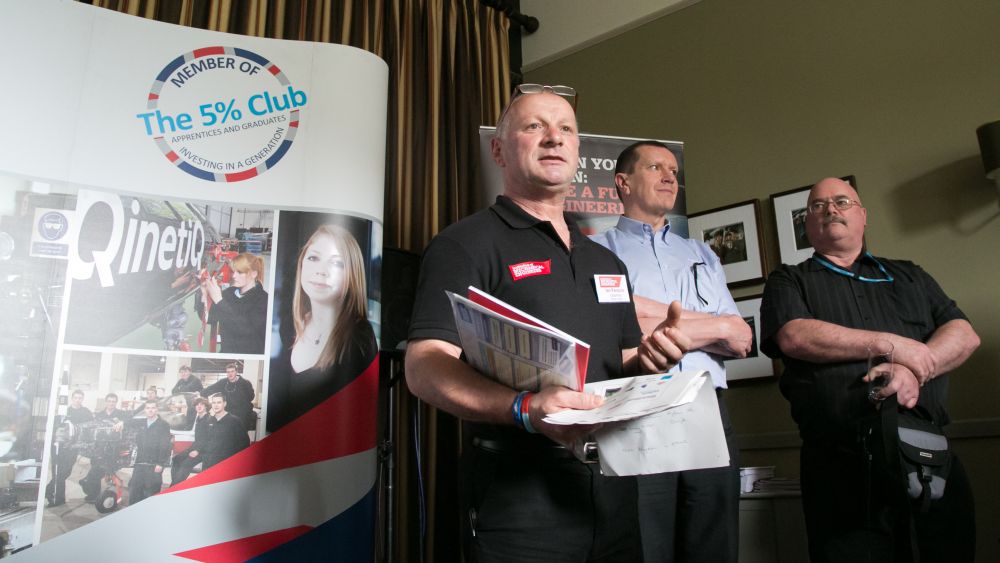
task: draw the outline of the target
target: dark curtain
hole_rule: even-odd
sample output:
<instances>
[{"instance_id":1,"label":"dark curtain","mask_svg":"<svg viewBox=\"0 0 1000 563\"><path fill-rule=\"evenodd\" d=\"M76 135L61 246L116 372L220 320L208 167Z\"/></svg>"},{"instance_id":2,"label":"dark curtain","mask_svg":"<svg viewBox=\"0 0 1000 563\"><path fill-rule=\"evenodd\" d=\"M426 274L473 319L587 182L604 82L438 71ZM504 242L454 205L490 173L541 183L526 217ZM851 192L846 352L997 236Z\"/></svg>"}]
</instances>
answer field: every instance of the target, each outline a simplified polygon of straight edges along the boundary
<instances>
[{"instance_id":1,"label":"dark curtain","mask_svg":"<svg viewBox=\"0 0 1000 563\"><path fill-rule=\"evenodd\" d=\"M384 230L384 244L420 253L432 237L445 226L484 206L478 187L478 125L494 124L511 90L508 32L510 23L504 15L473 0L162 0L94 0L84 3L150 19L204 29L262 37L336 43L366 49L387 61L389 73ZM459 561L459 526L456 500L458 427L454 418L414 401L401 383L393 392L398 404L396 458L400 491L395 524L394 561L425 561Z\"/></svg>"}]
</instances>

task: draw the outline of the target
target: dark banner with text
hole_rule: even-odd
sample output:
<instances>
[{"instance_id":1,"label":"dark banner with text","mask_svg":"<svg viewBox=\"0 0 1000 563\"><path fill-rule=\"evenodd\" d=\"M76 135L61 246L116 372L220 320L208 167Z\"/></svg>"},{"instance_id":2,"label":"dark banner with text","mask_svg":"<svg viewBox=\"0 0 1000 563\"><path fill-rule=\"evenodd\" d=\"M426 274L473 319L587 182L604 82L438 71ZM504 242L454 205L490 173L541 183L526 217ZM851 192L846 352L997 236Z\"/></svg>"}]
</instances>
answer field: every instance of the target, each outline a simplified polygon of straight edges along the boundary
<instances>
[{"instance_id":1,"label":"dark banner with text","mask_svg":"<svg viewBox=\"0 0 1000 563\"><path fill-rule=\"evenodd\" d=\"M580 138L579 160L577 172L570 192L565 201L565 211L573 215L585 234L594 234L612 228L624 211L615 187L614 172L618 155L630 144L645 139L595 135L581 133ZM480 189L488 206L504 191L499 167L493 162L490 147L495 131L494 127L480 127ZM682 237L688 237L683 149L683 143L674 141L660 141L668 146L676 158L679 166L678 180L680 187L674 209L669 214L671 229Z\"/></svg>"}]
</instances>

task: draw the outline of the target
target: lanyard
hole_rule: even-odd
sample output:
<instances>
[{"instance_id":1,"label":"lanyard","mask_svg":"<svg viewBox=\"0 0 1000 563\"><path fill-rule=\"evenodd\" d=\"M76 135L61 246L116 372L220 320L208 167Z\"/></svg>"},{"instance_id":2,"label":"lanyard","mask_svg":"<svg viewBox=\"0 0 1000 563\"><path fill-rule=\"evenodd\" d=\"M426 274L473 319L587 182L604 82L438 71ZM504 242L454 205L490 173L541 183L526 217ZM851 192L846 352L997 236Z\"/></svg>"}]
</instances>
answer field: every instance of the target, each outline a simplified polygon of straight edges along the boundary
<instances>
[{"instance_id":1,"label":"lanyard","mask_svg":"<svg viewBox=\"0 0 1000 563\"><path fill-rule=\"evenodd\" d=\"M881 283L885 282L890 283L894 281L893 276L888 273L882 264L875 259L867 250L863 255L869 258L877 265L879 269L886 277L881 279L876 279L864 277L839 267L831 263L818 255L814 255L812 258L828 269L834 272L857 280L862 282L877 283Z\"/></svg>"}]
</instances>

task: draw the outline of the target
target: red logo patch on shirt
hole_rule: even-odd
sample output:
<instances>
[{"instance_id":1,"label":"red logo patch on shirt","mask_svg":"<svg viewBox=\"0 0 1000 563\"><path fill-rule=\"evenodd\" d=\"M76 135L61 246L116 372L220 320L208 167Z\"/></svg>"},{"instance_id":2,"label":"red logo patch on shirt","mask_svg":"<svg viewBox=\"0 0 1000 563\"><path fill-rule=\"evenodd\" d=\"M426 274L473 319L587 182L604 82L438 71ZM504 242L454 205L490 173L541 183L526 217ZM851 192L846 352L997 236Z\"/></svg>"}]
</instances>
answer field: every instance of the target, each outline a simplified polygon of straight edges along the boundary
<instances>
[{"instance_id":1,"label":"red logo patch on shirt","mask_svg":"<svg viewBox=\"0 0 1000 563\"><path fill-rule=\"evenodd\" d=\"M547 275L551 274L551 260L547 260L543 262L532 262L532 261L509 265L508 267L514 281L518 281L523 278L541 275Z\"/></svg>"},{"instance_id":2,"label":"red logo patch on shirt","mask_svg":"<svg viewBox=\"0 0 1000 563\"><path fill-rule=\"evenodd\" d=\"M598 278L600 287L611 288L617 288L621 287L623 281L623 277L619 275L611 276L607 276L599 275Z\"/></svg>"}]
</instances>

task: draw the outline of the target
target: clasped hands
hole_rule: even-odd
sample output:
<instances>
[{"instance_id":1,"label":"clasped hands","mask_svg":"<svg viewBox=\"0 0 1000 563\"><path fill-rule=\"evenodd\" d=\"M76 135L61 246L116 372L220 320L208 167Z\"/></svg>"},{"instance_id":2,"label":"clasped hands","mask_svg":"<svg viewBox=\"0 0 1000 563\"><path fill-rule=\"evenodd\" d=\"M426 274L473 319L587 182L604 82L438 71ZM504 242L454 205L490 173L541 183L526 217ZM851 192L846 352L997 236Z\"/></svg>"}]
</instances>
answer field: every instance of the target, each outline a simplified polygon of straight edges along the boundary
<instances>
[{"instance_id":1,"label":"clasped hands","mask_svg":"<svg viewBox=\"0 0 1000 563\"><path fill-rule=\"evenodd\" d=\"M932 350L925 344L915 340L903 337L895 337L893 341L895 352L892 367L892 375L885 387L878 391L876 398L881 401L895 393L899 406L909 409L917 405L921 388L935 376L937 367L937 363ZM863 376L863 381L870 382L881 375L877 373L870 373Z\"/></svg>"}]
</instances>

